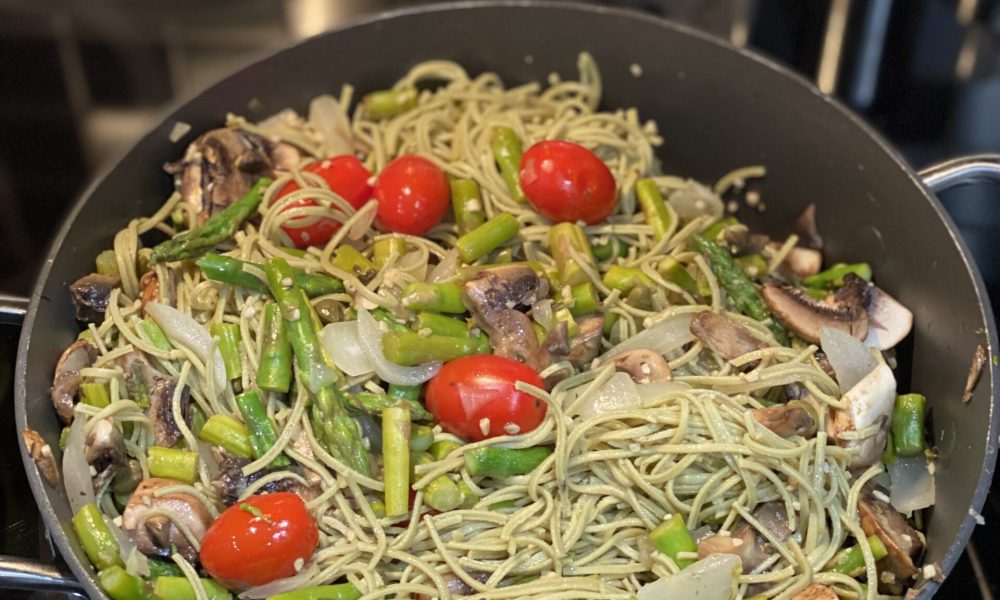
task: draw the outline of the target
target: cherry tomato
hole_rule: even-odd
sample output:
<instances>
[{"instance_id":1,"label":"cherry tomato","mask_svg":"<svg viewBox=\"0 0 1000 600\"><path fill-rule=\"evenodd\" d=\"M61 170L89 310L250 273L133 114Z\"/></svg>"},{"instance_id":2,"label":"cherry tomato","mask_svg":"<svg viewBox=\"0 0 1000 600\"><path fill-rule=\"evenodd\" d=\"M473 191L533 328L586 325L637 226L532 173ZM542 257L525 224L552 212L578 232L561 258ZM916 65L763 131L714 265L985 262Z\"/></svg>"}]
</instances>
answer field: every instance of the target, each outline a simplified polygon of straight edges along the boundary
<instances>
[{"instance_id":1,"label":"cherry tomato","mask_svg":"<svg viewBox=\"0 0 1000 600\"><path fill-rule=\"evenodd\" d=\"M477 355L460 358L446 363L428 385L426 391L427 407L444 429L458 436L476 441L510 433L526 433L536 428L546 415L546 405L540 400L515 388L516 382L522 381L543 389L542 378L529 366L508 358L492 355ZM483 432L483 419L490 420L487 432Z\"/></svg>"},{"instance_id":2,"label":"cherry tomato","mask_svg":"<svg viewBox=\"0 0 1000 600\"><path fill-rule=\"evenodd\" d=\"M209 527L202 541L200 559L203 566L213 577L234 588L262 585L274 580L291 576L296 573L296 562L302 561L299 566L310 559L318 544L318 527L302 499L294 493L283 492L250 497L228 508Z\"/></svg>"},{"instance_id":3,"label":"cherry tomato","mask_svg":"<svg viewBox=\"0 0 1000 600\"><path fill-rule=\"evenodd\" d=\"M354 208L359 209L369 200L372 194L372 186L368 183L372 175L356 157L349 155L343 155L311 163L303 167L302 171L319 175L325 180L331 190L342 197ZM325 217L317 219L310 217L303 217L299 219L293 219L282 226L282 230L289 236L296 247L302 249L311 246L324 246L342 225L337 220ZM293 180L288 183L277 193L276 198L281 198L302 188ZM319 205L317 201L311 198L302 198L291 203L288 208ZM295 222L300 220L306 224L300 225Z\"/></svg>"},{"instance_id":4,"label":"cherry tomato","mask_svg":"<svg viewBox=\"0 0 1000 600\"><path fill-rule=\"evenodd\" d=\"M375 185L374 196L379 203L377 219L380 226L394 232L416 235L421 235L442 220L449 207L450 193L447 179L443 171L427 159L414 155L403 155L391 161L379 175Z\"/></svg>"},{"instance_id":5,"label":"cherry tomato","mask_svg":"<svg viewBox=\"0 0 1000 600\"><path fill-rule=\"evenodd\" d=\"M583 221L589 224L600 223L612 213L616 204L615 180L609 168L591 151L577 144L563 141L548 140L534 144L523 154L520 164L520 186L531 205L543 216L555 222L570 222Z\"/></svg>"}]
</instances>

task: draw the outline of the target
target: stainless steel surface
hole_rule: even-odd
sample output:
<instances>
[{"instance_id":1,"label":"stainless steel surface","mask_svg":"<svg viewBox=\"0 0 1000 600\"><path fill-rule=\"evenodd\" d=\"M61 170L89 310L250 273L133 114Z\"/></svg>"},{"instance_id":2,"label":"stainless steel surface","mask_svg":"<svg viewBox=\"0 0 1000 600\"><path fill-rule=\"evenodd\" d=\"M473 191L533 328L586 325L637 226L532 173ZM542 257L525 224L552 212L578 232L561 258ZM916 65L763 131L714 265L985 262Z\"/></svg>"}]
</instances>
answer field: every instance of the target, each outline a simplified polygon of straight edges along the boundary
<instances>
[{"instance_id":1,"label":"stainless steel surface","mask_svg":"<svg viewBox=\"0 0 1000 600\"><path fill-rule=\"evenodd\" d=\"M925 184L930 190L936 193L955 187L983 183L1000 183L1000 154L983 154L954 158L922 169L919 173Z\"/></svg>"},{"instance_id":2,"label":"stainless steel surface","mask_svg":"<svg viewBox=\"0 0 1000 600\"><path fill-rule=\"evenodd\" d=\"M39 561L9 556L0 556L0 589L22 589L38 591L66 592L83 597L83 587L76 579L71 571L61 564L48 564Z\"/></svg>"},{"instance_id":3,"label":"stainless steel surface","mask_svg":"<svg viewBox=\"0 0 1000 600\"><path fill-rule=\"evenodd\" d=\"M23 322L29 303L29 299L24 297L14 296L4 294L0 294L0 325L19 325Z\"/></svg>"}]
</instances>

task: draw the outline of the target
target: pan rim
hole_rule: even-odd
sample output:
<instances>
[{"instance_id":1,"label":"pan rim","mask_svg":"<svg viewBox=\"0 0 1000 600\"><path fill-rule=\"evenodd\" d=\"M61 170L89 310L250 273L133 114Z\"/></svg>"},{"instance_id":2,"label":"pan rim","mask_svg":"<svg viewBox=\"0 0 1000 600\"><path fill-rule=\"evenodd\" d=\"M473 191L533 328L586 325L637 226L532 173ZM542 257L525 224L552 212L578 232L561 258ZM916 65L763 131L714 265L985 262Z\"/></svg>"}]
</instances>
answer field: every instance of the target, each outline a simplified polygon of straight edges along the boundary
<instances>
[{"instance_id":1,"label":"pan rim","mask_svg":"<svg viewBox=\"0 0 1000 600\"><path fill-rule=\"evenodd\" d=\"M275 50L262 51L245 64L197 92L170 104L163 112L163 118L130 147L120 153L93 177L66 214L46 249L44 261L34 282L19 341L15 374L15 423L19 433L27 424L27 357L38 312L53 265L78 216L95 192L134 150L152 137L160 126L189 104L197 101L217 86L272 58L324 37L371 26L382 21L402 19L416 15L484 9L539 9L607 15L646 23L692 37L738 55L795 82L824 102L868 136L920 192L930 204L958 250L976 293L989 357L999 352L996 322L982 276L955 224L935 194L930 192L913 169L903 161L897 150L864 120L836 99L824 94L810 81L763 54L733 45L726 40L686 25L626 8L601 6L572 1L540 0L461 0L456 2L444 2L386 11L352 20L338 27ZM1000 425L997 382L1000 377L1000 369L991 362L988 374L989 422L981 475L977 483L970 510L940 563L944 575L950 573L969 540L976 525L976 518L986 499L996 464ZM93 570L76 557L67 531L57 518L44 481L24 447L23 439L19 439L23 464L32 493L49 534L63 558L89 594L95 597L106 597L98 586ZM941 584L932 579L921 588L917 598L930 598Z\"/></svg>"}]
</instances>

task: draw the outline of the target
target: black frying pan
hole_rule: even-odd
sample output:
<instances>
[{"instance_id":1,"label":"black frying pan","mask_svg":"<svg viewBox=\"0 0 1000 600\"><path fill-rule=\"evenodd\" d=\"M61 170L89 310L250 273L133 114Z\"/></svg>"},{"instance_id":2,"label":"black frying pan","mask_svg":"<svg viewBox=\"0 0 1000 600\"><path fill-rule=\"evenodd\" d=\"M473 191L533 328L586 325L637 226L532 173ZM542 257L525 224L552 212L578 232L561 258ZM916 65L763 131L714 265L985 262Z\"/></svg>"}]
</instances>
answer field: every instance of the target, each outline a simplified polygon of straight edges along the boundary
<instances>
[{"instance_id":1,"label":"black frying pan","mask_svg":"<svg viewBox=\"0 0 1000 600\"><path fill-rule=\"evenodd\" d=\"M93 258L132 217L153 213L173 185L159 165L178 156L197 133L220 125L226 112L247 114L249 101L257 99L260 117L290 106L303 110L314 95L338 91L342 83L351 82L362 92L385 87L418 61L435 58L456 59L472 73L495 69L509 84L543 79L552 71L574 76L576 56L582 49L592 53L603 71L606 107L636 106L644 118L655 118L667 143L658 151L667 171L705 180L746 164L766 163L769 173L763 193L769 210L763 217L744 216L756 227L781 233L807 202L816 202L829 260L872 262L880 286L897 296L916 315L915 332L901 350L911 367L900 375L902 387L928 395L935 440L941 453L937 478L938 499L927 529L927 562L938 562L946 574L954 565L970 535L992 479L1000 430L1000 416L994 407L1000 370L988 366L969 405L960 400L975 347L985 345L991 357L998 351L995 325L981 279L949 218L930 191L1000 174L1000 160L987 157L950 163L926 173L923 183L884 141L855 116L797 76L767 60L681 26L629 12L568 4L505 3L438 6L394 13L314 38L238 72L181 107L85 193L66 219L49 252L25 315L17 366L16 417L18 429L31 425L56 449L60 427L48 397L55 360L79 332L66 285L91 270ZM63 580L53 567L0 561L12 571L29 571L19 583L71 588L102 598L83 552L73 536L67 534L70 514L64 490L50 488L24 453L29 481L48 529L77 581ZM192 133L176 145L167 138L177 120L192 124ZM938 584L925 585L920 598L931 597ZM641 76L634 76L631 65L641 65Z\"/></svg>"}]
</instances>

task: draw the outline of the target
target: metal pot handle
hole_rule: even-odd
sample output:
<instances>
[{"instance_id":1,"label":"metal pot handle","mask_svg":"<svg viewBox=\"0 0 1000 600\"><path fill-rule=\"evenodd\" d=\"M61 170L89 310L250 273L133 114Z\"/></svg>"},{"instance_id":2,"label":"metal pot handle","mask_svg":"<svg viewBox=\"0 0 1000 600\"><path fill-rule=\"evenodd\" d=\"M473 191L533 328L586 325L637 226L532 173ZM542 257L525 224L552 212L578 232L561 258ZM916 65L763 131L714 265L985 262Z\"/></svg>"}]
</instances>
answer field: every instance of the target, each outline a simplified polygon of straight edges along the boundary
<instances>
[{"instance_id":1,"label":"metal pot handle","mask_svg":"<svg viewBox=\"0 0 1000 600\"><path fill-rule=\"evenodd\" d=\"M1000 154L981 154L955 158L931 165L919 171L919 175L928 189L936 193L955 187L979 183L1000 183Z\"/></svg>"},{"instance_id":2,"label":"metal pot handle","mask_svg":"<svg viewBox=\"0 0 1000 600\"><path fill-rule=\"evenodd\" d=\"M54 564L17 557L0 555L0 589L18 589L69 593L82 597L86 597L84 589L82 585L62 562Z\"/></svg>"},{"instance_id":3,"label":"metal pot handle","mask_svg":"<svg viewBox=\"0 0 1000 600\"><path fill-rule=\"evenodd\" d=\"M29 303L29 299L24 297L0 294L0 325L11 325L20 326L25 317Z\"/></svg>"}]
</instances>

